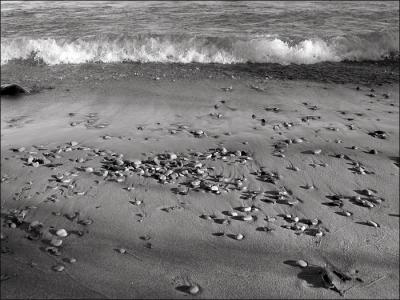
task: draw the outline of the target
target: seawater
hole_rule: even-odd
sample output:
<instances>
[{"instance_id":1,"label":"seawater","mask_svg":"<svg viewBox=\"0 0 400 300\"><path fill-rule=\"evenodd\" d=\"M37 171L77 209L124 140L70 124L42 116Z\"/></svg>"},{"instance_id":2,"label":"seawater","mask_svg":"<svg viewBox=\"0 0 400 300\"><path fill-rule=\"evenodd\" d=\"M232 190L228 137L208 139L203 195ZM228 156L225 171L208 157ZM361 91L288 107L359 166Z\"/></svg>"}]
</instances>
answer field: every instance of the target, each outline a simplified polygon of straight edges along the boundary
<instances>
[{"instance_id":1,"label":"seawater","mask_svg":"<svg viewBox=\"0 0 400 300\"><path fill-rule=\"evenodd\" d=\"M296 1L238 1L232 2L158 1L1 1L1 65L16 59L35 59L51 65L57 64L99 62L112 63L129 61L140 62L185 63L216 63L229 64L250 62L254 63L309 64L327 61L362 60L379 60L399 54L399 1Z\"/></svg>"}]
</instances>

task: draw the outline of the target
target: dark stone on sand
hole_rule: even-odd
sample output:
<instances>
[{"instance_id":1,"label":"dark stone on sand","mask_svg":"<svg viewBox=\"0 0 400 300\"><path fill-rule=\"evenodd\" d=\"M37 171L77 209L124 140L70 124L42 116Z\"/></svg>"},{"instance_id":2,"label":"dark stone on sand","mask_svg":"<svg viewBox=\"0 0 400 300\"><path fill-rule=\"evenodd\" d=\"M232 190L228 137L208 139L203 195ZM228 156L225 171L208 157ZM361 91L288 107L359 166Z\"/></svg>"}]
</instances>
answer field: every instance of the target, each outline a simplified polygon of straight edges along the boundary
<instances>
[{"instance_id":1,"label":"dark stone on sand","mask_svg":"<svg viewBox=\"0 0 400 300\"><path fill-rule=\"evenodd\" d=\"M1 87L1 92L0 94L3 95L15 96L21 94L28 94L29 92L28 90L24 88L19 85L15 84L2 84Z\"/></svg>"}]
</instances>

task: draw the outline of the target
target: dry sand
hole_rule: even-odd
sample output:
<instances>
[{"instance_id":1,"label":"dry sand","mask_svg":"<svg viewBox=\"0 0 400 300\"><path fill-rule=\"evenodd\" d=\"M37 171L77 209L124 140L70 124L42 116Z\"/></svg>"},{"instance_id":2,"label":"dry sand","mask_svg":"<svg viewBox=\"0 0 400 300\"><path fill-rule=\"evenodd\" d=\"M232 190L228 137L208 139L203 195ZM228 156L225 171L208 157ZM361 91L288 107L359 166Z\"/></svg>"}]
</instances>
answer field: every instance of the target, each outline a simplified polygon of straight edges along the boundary
<instances>
[{"instance_id":1,"label":"dry sand","mask_svg":"<svg viewBox=\"0 0 400 300\"><path fill-rule=\"evenodd\" d=\"M1 233L1 298L346 298L399 298L399 84L393 81L399 71L381 83L378 76L368 83L360 84L350 75L341 76L349 82L338 83L335 73L329 83L304 79L286 80L277 75L268 79L238 70L228 73L212 66L190 68L176 65L163 77L166 66L128 65L114 66L76 67L14 66L2 69L2 82L17 82L31 88L34 84L51 88L17 98L1 97ZM123 177L124 183L83 171L82 166L102 171L103 161L113 153L123 155L122 160L135 159L144 163L148 157L171 152L177 154L179 161L184 156L216 168L205 171L235 182L225 191L222 179L218 183L220 195L202 188L189 189L187 195L175 192L179 183L162 183L153 177L139 176L137 169ZM68 230L57 256L47 252L48 241L60 227ZM201 159L191 154L217 148L220 154L215 158ZM44 158L43 153L50 159L37 167L27 163L28 156ZM225 213L236 210L239 216L250 214L254 220L244 221ZM242 157L228 155L225 162L222 147L234 154L237 150L244 151ZM28 226L35 220L44 226L37 234ZM367 134L378 130L386 132L385 139ZM239 210L242 205L259 208L248 213ZM188 288L194 285L200 287L197 295L190 295ZM331 288L322 280L325 273L333 280ZM305 260L309 265L303 269L295 264L296 260ZM370 189L376 198L363 195L363 189ZM58 263L66 267L61 273L53 270ZM192 182L194 176L182 176L181 182ZM285 190L290 194L279 197L273 192ZM315 226L307 223L315 217L320 221ZM195 130L203 130L206 134L196 138ZM301 143L288 143L289 139L302 139ZM267 181L274 174L279 174L279 179ZM56 174L65 174L61 180L55 180ZM239 233L245 237L241 240L233 239ZM74 220L69 217L76 212L80 213ZM371 226L368 221L376 222L380 227ZM66 260L72 257L77 261L72 264ZM370 149L376 149L378 154L369 154ZM351 216L340 215L345 211L351 212ZM366 69L363 76L371 76ZM79 143L71 147L71 140ZM242 186L235 183L242 178ZM90 219L92 224L81 224Z\"/></svg>"}]
</instances>

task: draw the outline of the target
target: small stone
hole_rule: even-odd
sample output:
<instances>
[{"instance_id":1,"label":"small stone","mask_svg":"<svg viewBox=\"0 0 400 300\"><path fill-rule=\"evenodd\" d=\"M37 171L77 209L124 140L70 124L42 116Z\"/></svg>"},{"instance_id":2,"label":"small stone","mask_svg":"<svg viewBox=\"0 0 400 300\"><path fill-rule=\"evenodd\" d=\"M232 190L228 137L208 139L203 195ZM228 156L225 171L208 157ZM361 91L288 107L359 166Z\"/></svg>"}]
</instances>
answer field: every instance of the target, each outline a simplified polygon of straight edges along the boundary
<instances>
[{"instance_id":1,"label":"small stone","mask_svg":"<svg viewBox=\"0 0 400 300\"><path fill-rule=\"evenodd\" d=\"M373 154L374 155L378 154L378 151L375 149L371 149L369 152L369 154Z\"/></svg>"},{"instance_id":2,"label":"small stone","mask_svg":"<svg viewBox=\"0 0 400 300\"><path fill-rule=\"evenodd\" d=\"M322 151L321 149L315 149L317 150L313 150L313 154L319 155Z\"/></svg>"},{"instance_id":3,"label":"small stone","mask_svg":"<svg viewBox=\"0 0 400 300\"><path fill-rule=\"evenodd\" d=\"M23 152L27 149L25 147L21 147L16 151L21 152Z\"/></svg>"},{"instance_id":4,"label":"small stone","mask_svg":"<svg viewBox=\"0 0 400 300\"><path fill-rule=\"evenodd\" d=\"M77 144L79 143L75 141L71 141L70 144L72 147L79 145Z\"/></svg>"},{"instance_id":5,"label":"small stone","mask_svg":"<svg viewBox=\"0 0 400 300\"><path fill-rule=\"evenodd\" d=\"M228 213L230 216L234 217L238 216L238 213L234 211L232 211Z\"/></svg>"},{"instance_id":6,"label":"small stone","mask_svg":"<svg viewBox=\"0 0 400 300\"><path fill-rule=\"evenodd\" d=\"M126 249L122 248L118 248L120 249L117 249L119 253L124 254L126 253Z\"/></svg>"},{"instance_id":7,"label":"small stone","mask_svg":"<svg viewBox=\"0 0 400 300\"><path fill-rule=\"evenodd\" d=\"M77 260L74 258L70 258L68 259L67 259L69 263L73 264L76 263Z\"/></svg>"},{"instance_id":8,"label":"small stone","mask_svg":"<svg viewBox=\"0 0 400 300\"><path fill-rule=\"evenodd\" d=\"M211 188L211 191L215 192L219 191L219 187L215 185L211 186L210 190Z\"/></svg>"},{"instance_id":9,"label":"small stone","mask_svg":"<svg viewBox=\"0 0 400 300\"><path fill-rule=\"evenodd\" d=\"M315 235L317 237L322 237L323 236L323 232L322 231L318 231Z\"/></svg>"},{"instance_id":10,"label":"small stone","mask_svg":"<svg viewBox=\"0 0 400 300\"><path fill-rule=\"evenodd\" d=\"M296 138L291 141L295 144L302 143L303 141L304 140L300 138Z\"/></svg>"},{"instance_id":11,"label":"small stone","mask_svg":"<svg viewBox=\"0 0 400 300\"><path fill-rule=\"evenodd\" d=\"M302 260L298 260L297 262L296 260L296 264L301 267L304 268L308 266L308 263L306 261Z\"/></svg>"},{"instance_id":12,"label":"small stone","mask_svg":"<svg viewBox=\"0 0 400 300\"><path fill-rule=\"evenodd\" d=\"M174 153L170 153L169 152L168 157L170 160L174 160L177 159L177 155Z\"/></svg>"},{"instance_id":13,"label":"small stone","mask_svg":"<svg viewBox=\"0 0 400 300\"><path fill-rule=\"evenodd\" d=\"M95 170L92 169L94 168L89 167L85 168L85 172L90 173L91 173Z\"/></svg>"},{"instance_id":14,"label":"small stone","mask_svg":"<svg viewBox=\"0 0 400 300\"><path fill-rule=\"evenodd\" d=\"M241 210L245 212L250 212L251 211L251 207L247 206L248 207L242 207Z\"/></svg>"},{"instance_id":15,"label":"small stone","mask_svg":"<svg viewBox=\"0 0 400 300\"><path fill-rule=\"evenodd\" d=\"M68 234L66 230L64 229L60 229L56 231L56 235L60 237L66 237Z\"/></svg>"},{"instance_id":16,"label":"small stone","mask_svg":"<svg viewBox=\"0 0 400 300\"><path fill-rule=\"evenodd\" d=\"M33 161L32 166L36 168L39 167L39 162L34 162Z\"/></svg>"},{"instance_id":17,"label":"small stone","mask_svg":"<svg viewBox=\"0 0 400 300\"><path fill-rule=\"evenodd\" d=\"M192 187L199 187L201 183L200 180L196 180L191 182Z\"/></svg>"},{"instance_id":18,"label":"small stone","mask_svg":"<svg viewBox=\"0 0 400 300\"><path fill-rule=\"evenodd\" d=\"M237 240L241 240L245 237L243 235L239 233L240 234L238 234L233 237Z\"/></svg>"},{"instance_id":19,"label":"small stone","mask_svg":"<svg viewBox=\"0 0 400 300\"><path fill-rule=\"evenodd\" d=\"M62 245L62 241L61 239L53 238L52 240L51 238L50 244L55 247L58 247Z\"/></svg>"},{"instance_id":20,"label":"small stone","mask_svg":"<svg viewBox=\"0 0 400 300\"><path fill-rule=\"evenodd\" d=\"M199 293L200 290L198 286L196 285L192 285L189 290L189 292L191 295L195 295Z\"/></svg>"},{"instance_id":21,"label":"small stone","mask_svg":"<svg viewBox=\"0 0 400 300\"><path fill-rule=\"evenodd\" d=\"M253 219L254 218L250 215L246 215L248 216L243 216L242 219L244 221L252 221Z\"/></svg>"},{"instance_id":22,"label":"small stone","mask_svg":"<svg viewBox=\"0 0 400 300\"><path fill-rule=\"evenodd\" d=\"M299 221L299 217L294 217L292 220L297 223Z\"/></svg>"},{"instance_id":23,"label":"small stone","mask_svg":"<svg viewBox=\"0 0 400 300\"><path fill-rule=\"evenodd\" d=\"M378 223L374 222L375 221L368 220L367 223L369 225L375 227L375 228L380 227Z\"/></svg>"},{"instance_id":24,"label":"small stone","mask_svg":"<svg viewBox=\"0 0 400 300\"><path fill-rule=\"evenodd\" d=\"M54 265L53 270L57 272L61 272L64 271L65 268L64 265L59 264L55 266Z\"/></svg>"},{"instance_id":25,"label":"small stone","mask_svg":"<svg viewBox=\"0 0 400 300\"><path fill-rule=\"evenodd\" d=\"M349 217L353 214L352 213L348 211L344 211L343 213L345 216Z\"/></svg>"}]
</instances>

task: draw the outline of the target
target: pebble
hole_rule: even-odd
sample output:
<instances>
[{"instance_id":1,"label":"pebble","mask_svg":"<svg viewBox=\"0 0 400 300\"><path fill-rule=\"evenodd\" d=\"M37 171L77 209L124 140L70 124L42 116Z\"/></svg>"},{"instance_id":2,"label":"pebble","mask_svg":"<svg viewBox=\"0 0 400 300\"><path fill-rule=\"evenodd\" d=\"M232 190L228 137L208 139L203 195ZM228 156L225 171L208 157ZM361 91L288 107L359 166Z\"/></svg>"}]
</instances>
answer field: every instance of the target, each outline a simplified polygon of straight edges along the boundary
<instances>
[{"instance_id":1,"label":"pebble","mask_svg":"<svg viewBox=\"0 0 400 300\"><path fill-rule=\"evenodd\" d=\"M85 167L85 172L90 173L94 172L93 171L93 168L89 167L87 167L86 169Z\"/></svg>"},{"instance_id":2,"label":"pebble","mask_svg":"<svg viewBox=\"0 0 400 300\"><path fill-rule=\"evenodd\" d=\"M64 229L60 229L56 231L56 235L60 237L66 237L68 234L66 230Z\"/></svg>"},{"instance_id":3,"label":"pebble","mask_svg":"<svg viewBox=\"0 0 400 300\"><path fill-rule=\"evenodd\" d=\"M245 207L243 207L240 209L244 212L250 212L251 211L251 207L249 206Z\"/></svg>"},{"instance_id":4,"label":"pebble","mask_svg":"<svg viewBox=\"0 0 400 300\"><path fill-rule=\"evenodd\" d=\"M119 253L124 254L126 253L126 249L122 248L119 248L118 251Z\"/></svg>"},{"instance_id":5,"label":"pebble","mask_svg":"<svg viewBox=\"0 0 400 300\"><path fill-rule=\"evenodd\" d=\"M67 259L69 263L73 264L76 263L77 260L74 258L70 258L68 259Z\"/></svg>"},{"instance_id":6,"label":"pebble","mask_svg":"<svg viewBox=\"0 0 400 300\"><path fill-rule=\"evenodd\" d=\"M51 239L50 244L53 246L58 247L62 245L62 240L56 238L52 238L54 239Z\"/></svg>"},{"instance_id":7,"label":"pebble","mask_svg":"<svg viewBox=\"0 0 400 300\"><path fill-rule=\"evenodd\" d=\"M380 227L378 223L374 222L375 221L368 220L367 223L369 225L375 227L375 228Z\"/></svg>"},{"instance_id":8,"label":"pebble","mask_svg":"<svg viewBox=\"0 0 400 300\"><path fill-rule=\"evenodd\" d=\"M241 240L245 237L243 235L239 233L240 234L238 234L233 237L237 240Z\"/></svg>"},{"instance_id":9,"label":"pebble","mask_svg":"<svg viewBox=\"0 0 400 300\"><path fill-rule=\"evenodd\" d=\"M64 271L65 267L63 265L59 264L60 265L55 265L53 268L53 270L57 272L61 272Z\"/></svg>"},{"instance_id":10,"label":"pebble","mask_svg":"<svg viewBox=\"0 0 400 300\"><path fill-rule=\"evenodd\" d=\"M300 138L296 138L291 141L295 144L302 143L303 141L304 140Z\"/></svg>"},{"instance_id":11,"label":"pebble","mask_svg":"<svg viewBox=\"0 0 400 300\"><path fill-rule=\"evenodd\" d=\"M253 219L254 218L250 215L246 215L248 216L243 216L242 219L244 221L252 221Z\"/></svg>"},{"instance_id":12,"label":"pebble","mask_svg":"<svg viewBox=\"0 0 400 300\"><path fill-rule=\"evenodd\" d=\"M374 154L374 155L378 154L378 151L375 149L371 149L369 152L369 154Z\"/></svg>"},{"instance_id":13,"label":"pebble","mask_svg":"<svg viewBox=\"0 0 400 300\"><path fill-rule=\"evenodd\" d=\"M297 262L296 260L296 264L301 267L304 268L308 266L308 263L306 261L302 260L298 260Z\"/></svg>"},{"instance_id":14,"label":"pebble","mask_svg":"<svg viewBox=\"0 0 400 300\"><path fill-rule=\"evenodd\" d=\"M323 236L323 232L322 231L318 231L315 235L317 237L322 237Z\"/></svg>"},{"instance_id":15,"label":"pebble","mask_svg":"<svg viewBox=\"0 0 400 300\"><path fill-rule=\"evenodd\" d=\"M199 293L200 290L198 286L196 285L192 285L189 290L189 292L191 295L195 295Z\"/></svg>"},{"instance_id":16,"label":"pebble","mask_svg":"<svg viewBox=\"0 0 400 300\"><path fill-rule=\"evenodd\" d=\"M234 211L232 211L228 213L230 216L234 217L238 216L238 213Z\"/></svg>"},{"instance_id":17,"label":"pebble","mask_svg":"<svg viewBox=\"0 0 400 300\"><path fill-rule=\"evenodd\" d=\"M320 149L315 149L317 150L313 150L313 154L316 154L317 155L321 153L323 151Z\"/></svg>"},{"instance_id":18,"label":"pebble","mask_svg":"<svg viewBox=\"0 0 400 300\"><path fill-rule=\"evenodd\" d=\"M71 141L70 144L72 147L79 145L77 144L79 143L75 141Z\"/></svg>"},{"instance_id":19,"label":"pebble","mask_svg":"<svg viewBox=\"0 0 400 300\"><path fill-rule=\"evenodd\" d=\"M22 147L18 149L18 152L23 152L27 149L24 147Z\"/></svg>"}]
</instances>

